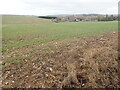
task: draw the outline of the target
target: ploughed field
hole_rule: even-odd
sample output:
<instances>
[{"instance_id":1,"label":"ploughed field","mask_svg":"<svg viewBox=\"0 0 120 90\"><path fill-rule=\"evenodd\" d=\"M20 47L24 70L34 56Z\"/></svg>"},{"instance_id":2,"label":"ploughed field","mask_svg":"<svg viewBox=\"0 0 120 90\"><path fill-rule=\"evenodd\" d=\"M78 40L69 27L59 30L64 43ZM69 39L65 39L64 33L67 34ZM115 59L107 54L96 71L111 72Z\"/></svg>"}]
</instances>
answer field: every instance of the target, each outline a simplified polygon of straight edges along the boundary
<instances>
[{"instance_id":1,"label":"ploughed field","mask_svg":"<svg viewBox=\"0 0 120 90\"><path fill-rule=\"evenodd\" d=\"M8 88L12 87L37 88L92 88L90 87L97 88L101 88L120 87L119 83L118 72L118 39L117 22L81 22L53 23L49 20L39 19L35 17L27 17L27 19L23 16L7 16L3 16L3 20L4 22L2 28L3 28L2 33L3 37L2 41L3 45L2 52L3 53L2 58L2 66L3 76L2 80L3 86L1 87ZM12 17L12 21L9 20ZM17 17L17 19L13 19L13 18ZM25 19L20 19L24 17Z\"/></svg>"}]
</instances>

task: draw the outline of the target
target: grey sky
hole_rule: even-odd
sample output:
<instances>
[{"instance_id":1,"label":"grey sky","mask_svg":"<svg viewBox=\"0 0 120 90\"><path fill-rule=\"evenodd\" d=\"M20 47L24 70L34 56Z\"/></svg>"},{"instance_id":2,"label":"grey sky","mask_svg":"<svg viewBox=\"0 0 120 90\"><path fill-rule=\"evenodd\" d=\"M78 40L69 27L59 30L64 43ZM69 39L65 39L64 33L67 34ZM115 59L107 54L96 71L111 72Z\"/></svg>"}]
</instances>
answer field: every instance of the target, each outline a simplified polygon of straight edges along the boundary
<instances>
[{"instance_id":1,"label":"grey sky","mask_svg":"<svg viewBox=\"0 0 120 90\"><path fill-rule=\"evenodd\" d=\"M0 14L11 14L28 15L46 15L63 14L86 14L91 13L108 14L117 14L118 12L118 1L120 0L2 0L0 3Z\"/></svg>"}]
</instances>

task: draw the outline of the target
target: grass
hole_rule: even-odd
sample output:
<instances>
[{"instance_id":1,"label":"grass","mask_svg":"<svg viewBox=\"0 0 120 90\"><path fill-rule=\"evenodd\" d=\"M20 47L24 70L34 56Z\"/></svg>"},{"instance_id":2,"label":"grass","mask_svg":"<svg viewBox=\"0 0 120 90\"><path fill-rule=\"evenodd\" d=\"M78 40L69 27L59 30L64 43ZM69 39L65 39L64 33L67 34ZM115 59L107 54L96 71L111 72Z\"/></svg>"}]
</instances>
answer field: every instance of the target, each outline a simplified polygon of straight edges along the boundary
<instances>
[{"instance_id":1,"label":"grass","mask_svg":"<svg viewBox=\"0 0 120 90\"><path fill-rule=\"evenodd\" d=\"M54 40L62 39L67 38L80 36L84 35L101 34L107 32L113 31L114 30L118 30L117 27L117 22L77 22L77 23L75 22L55 23L40 23L43 22L44 20L44 19L42 20L41 18L41 22L39 20L39 25L37 22L33 22L31 21L31 23L26 22L26 23L16 23L17 19L16 22L14 19L11 24L6 23L6 24L4 23L2 28L3 40L3 47L2 51L5 52L11 50L13 48L20 48L24 46L35 44L38 44L48 42ZM14 17L13 15L14 18L19 17L18 20L18 21L21 20L21 22L24 22L21 18L25 18L25 16L18 16ZM6 19L9 17L3 17L3 22L7 22L11 19ZM36 17L31 17L34 18ZM34 19L30 19L32 20Z\"/></svg>"}]
</instances>

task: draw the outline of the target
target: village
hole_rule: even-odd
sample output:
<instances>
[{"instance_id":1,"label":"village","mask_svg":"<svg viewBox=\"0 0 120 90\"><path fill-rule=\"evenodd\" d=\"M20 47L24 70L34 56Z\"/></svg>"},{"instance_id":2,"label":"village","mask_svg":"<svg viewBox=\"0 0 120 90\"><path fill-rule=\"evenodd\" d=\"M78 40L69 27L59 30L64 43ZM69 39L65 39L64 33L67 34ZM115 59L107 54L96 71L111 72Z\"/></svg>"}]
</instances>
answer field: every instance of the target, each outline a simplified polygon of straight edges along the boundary
<instances>
[{"instance_id":1,"label":"village","mask_svg":"<svg viewBox=\"0 0 120 90\"><path fill-rule=\"evenodd\" d=\"M54 18L52 18L52 21L57 23L60 22L74 22L87 21L117 21L118 20L118 16L113 15L109 15L105 14L107 15L83 15L81 16L77 15L65 16L61 16Z\"/></svg>"}]
</instances>

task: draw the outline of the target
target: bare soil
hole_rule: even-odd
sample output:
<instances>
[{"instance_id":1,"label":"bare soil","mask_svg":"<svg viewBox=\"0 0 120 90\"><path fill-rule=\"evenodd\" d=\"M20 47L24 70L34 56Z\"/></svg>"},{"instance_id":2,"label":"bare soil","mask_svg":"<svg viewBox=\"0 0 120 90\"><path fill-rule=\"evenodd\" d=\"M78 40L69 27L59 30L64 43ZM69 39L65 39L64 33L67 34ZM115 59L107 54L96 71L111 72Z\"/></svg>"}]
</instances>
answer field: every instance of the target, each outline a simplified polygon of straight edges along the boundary
<instances>
[{"instance_id":1,"label":"bare soil","mask_svg":"<svg viewBox=\"0 0 120 90\"><path fill-rule=\"evenodd\" d=\"M93 36L82 37L78 37L56 41L54 41L47 43L39 45L35 45L24 47L21 49L16 50L16 49L10 52L3 53L3 60L6 58L13 57L13 59L18 58L21 62L18 64L9 64L9 62L5 61L3 61L3 65L9 65L9 66L3 69L3 87L6 88L16 88L14 87L21 88L119 88L120 86L120 81L118 77L118 60L119 62L118 55L118 32L112 32L103 35Z\"/></svg>"}]
</instances>

